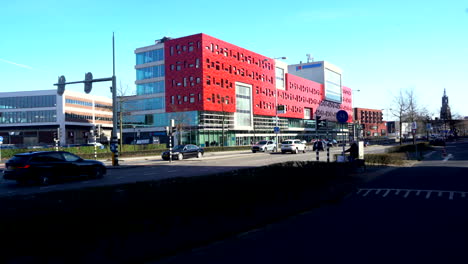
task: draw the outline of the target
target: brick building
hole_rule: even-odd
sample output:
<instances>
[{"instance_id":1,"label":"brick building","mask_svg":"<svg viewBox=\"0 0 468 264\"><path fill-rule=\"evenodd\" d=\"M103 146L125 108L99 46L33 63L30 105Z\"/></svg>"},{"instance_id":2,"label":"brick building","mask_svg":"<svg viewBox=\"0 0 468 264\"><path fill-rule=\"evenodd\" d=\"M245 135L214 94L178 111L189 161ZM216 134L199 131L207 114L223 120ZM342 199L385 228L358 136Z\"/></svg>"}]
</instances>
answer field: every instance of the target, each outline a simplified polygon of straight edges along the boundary
<instances>
[{"instance_id":1,"label":"brick building","mask_svg":"<svg viewBox=\"0 0 468 264\"><path fill-rule=\"evenodd\" d=\"M354 108L355 123L357 123L361 128L360 132L358 136L363 138L376 137L387 136L387 128L386 121L383 120L383 114L382 110L375 109L359 108Z\"/></svg>"}]
</instances>

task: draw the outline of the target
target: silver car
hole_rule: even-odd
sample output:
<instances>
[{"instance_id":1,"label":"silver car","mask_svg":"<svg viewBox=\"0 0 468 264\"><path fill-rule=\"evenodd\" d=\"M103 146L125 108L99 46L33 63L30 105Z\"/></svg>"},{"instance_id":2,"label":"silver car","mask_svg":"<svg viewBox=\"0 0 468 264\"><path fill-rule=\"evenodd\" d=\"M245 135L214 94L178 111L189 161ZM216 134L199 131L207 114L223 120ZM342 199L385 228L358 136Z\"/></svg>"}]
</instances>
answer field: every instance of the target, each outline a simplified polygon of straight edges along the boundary
<instances>
[{"instance_id":1,"label":"silver car","mask_svg":"<svg viewBox=\"0 0 468 264\"><path fill-rule=\"evenodd\" d=\"M253 153L256 153L258 151L265 152L270 151L275 152L277 151L276 144L274 141L268 140L262 140L253 145L251 149Z\"/></svg>"},{"instance_id":2,"label":"silver car","mask_svg":"<svg viewBox=\"0 0 468 264\"><path fill-rule=\"evenodd\" d=\"M281 151L283 154L287 152L295 153L296 154L300 152L306 153L306 145L301 142L301 140L297 139L289 139L291 140L286 140L281 143Z\"/></svg>"}]
</instances>

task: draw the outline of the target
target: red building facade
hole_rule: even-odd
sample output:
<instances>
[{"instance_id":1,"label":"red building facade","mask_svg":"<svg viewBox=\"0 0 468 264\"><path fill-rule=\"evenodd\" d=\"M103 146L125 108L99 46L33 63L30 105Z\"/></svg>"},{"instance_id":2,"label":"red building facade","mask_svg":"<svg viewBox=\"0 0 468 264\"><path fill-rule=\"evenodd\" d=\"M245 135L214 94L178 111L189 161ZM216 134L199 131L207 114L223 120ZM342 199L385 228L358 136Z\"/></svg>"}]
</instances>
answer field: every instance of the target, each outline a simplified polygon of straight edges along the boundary
<instances>
[{"instance_id":1,"label":"red building facade","mask_svg":"<svg viewBox=\"0 0 468 264\"><path fill-rule=\"evenodd\" d=\"M155 45L137 49L137 86L159 81L164 81L164 91L137 94L130 108L141 109L125 116L129 128L127 137L134 137L132 132L135 127L141 127L141 135L149 137L162 134L170 119L174 119L190 130L190 135L184 134L185 140L201 145L216 142L226 142L230 145L244 145L256 140L276 137L273 127L280 127L280 140L287 138L300 138L309 139L316 136L314 119L317 114L324 120L330 120L331 126L325 133L338 133L334 128L336 111L345 110L349 113L349 123L353 120L351 88L341 86L342 98L341 103L324 100L324 84L316 82L288 73L288 65L262 55L210 36L201 33L175 39L166 38L156 41ZM159 100L163 101L164 106L153 110L142 107ZM152 55L152 51L162 51L163 56ZM284 106L285 111L280 113L275 110L279 106ZM155 70L158 65L163 67L163 74L159 68ZM183 115L188 117L176 120ZM325 134L324 130L317 134Z\"/></svg>"},{"instance_id":2,"label":"red building facade","mask_svg":"<svg viewBox=\"0 0 468 264\"><path fill-rule=\"evenodd\" d=\"M285 89L276 89L275 66L275 60L204 34L198 34L190 36L168 40L165 45L166 99L166 112L191 111L224 111L234 113L236 100L235 84L236 82L252 85L253 115L274 116L276 105L285 105L286 113L277 115L281 117L290 118L304 118L304 108L310 108L313 113L319 113L325 119L335 121L335 113L339 110L347 110L350 117L349 122L352 122L352 101L350 88L343 87L343 104L322 101L324 97L323 85L300 77L289 74L285 75ZM275 92L279 93L276 101Z\"/></svg>"}]
</instances>

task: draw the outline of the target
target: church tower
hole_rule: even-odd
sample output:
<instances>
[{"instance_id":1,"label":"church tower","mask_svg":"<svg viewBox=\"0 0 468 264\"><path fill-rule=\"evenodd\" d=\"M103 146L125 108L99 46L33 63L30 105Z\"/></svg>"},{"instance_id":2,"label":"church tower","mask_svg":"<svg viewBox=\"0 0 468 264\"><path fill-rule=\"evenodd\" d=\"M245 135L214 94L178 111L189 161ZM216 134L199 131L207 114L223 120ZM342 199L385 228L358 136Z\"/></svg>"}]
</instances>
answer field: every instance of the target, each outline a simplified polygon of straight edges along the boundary
<instances>
[{"instance_id":1,"label":"church tower","mask_svg":"<svg viewBox=\"0 0 468 264\"><path fill-rule=\"evenodd\" d=\"M440 112L440 119L443 120L450 120L452 119L451 116L450 108L448 104L448 96L446 95L446 91L444 87L444 94L442 98L442 106Z\"/></svg>"}]
</instances>

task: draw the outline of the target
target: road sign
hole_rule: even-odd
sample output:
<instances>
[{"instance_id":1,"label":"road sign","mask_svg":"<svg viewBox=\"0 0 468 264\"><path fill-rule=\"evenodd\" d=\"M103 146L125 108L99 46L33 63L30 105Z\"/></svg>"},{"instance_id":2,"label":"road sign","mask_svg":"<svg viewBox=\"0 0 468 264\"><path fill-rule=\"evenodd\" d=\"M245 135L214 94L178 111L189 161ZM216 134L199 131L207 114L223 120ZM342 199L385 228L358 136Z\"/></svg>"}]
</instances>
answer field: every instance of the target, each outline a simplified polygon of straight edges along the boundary
<instances>
[{"instance_id":1,"label":"road sign","mask_svg":"<svg viewBox=\"0 0 468 264\"><path fill-rule=\"evenodd\" d=\"M4 137L0 136L0 144L4 143L3 142L3 138Z\"/></svg>"},{"instance_id":2,"label":"road sign","mask_svg":"<svg viewBox=\"0 0 468 264\"><path fill-rule=\"evenodd\" d=\"M344 110L339 110L336 114L336 118L339 123L346 123L348 119L348 113Z\"/></svg>"},{"instance_id":3,"label":"road sign","mask_svg":"<svg viewBox=\"0 0 468 264\"><path fill-rule=\"evenodd\" d=\"M278 134L280 131L280 127L276 126L275 128L274 126L274 133Z\"/></svg>"},{"instance_id":4,"label":"road sign","mask_svg":"<svg viewBox=\"0 0 468 264\"><path fill-rule=\"evenodd\" d=\"M417 130L417 123L416 122L412 122L412 124L411 128L415 130L416 128Z\"/></svg>"}]
</instances>

